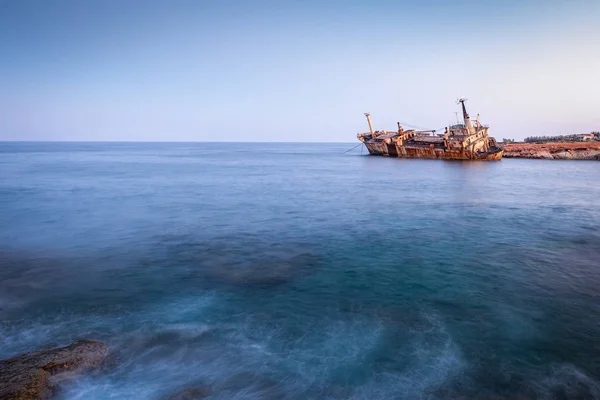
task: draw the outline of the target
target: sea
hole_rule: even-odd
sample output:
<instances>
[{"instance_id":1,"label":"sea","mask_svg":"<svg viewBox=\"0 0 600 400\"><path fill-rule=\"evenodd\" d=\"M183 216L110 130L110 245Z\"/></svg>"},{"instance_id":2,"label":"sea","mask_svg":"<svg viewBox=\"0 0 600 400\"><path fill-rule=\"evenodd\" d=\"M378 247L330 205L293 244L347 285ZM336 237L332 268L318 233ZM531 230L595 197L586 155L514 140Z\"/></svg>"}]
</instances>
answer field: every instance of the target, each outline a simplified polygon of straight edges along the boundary
<instances>
[{"instance_id":1,"label":"sea","mask_svg":"<svg viewBox=\"0 0 600 400\"><path fill-rule=\"evenodd\" d=\"M506 159L495 163L399 159L370 156L354 143L72 143L0 142L0 360L42 348L66 345L83 338L104 341L111 352L103 367L62 387L57 399L165 399L182 391L212 399L600 399L600 162Z\"/></svg>"}]
</instances>

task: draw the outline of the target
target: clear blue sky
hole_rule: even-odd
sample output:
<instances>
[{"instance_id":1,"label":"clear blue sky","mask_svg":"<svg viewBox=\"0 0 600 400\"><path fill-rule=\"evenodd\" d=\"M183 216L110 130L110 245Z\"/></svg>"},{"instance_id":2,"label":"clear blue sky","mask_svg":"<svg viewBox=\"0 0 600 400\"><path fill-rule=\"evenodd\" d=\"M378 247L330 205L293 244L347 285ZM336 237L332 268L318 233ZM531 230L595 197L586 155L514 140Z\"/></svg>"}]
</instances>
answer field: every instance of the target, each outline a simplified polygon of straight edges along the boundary
<instances>
[{"instance_id":1,"label":"clear blue sky","mask_svg":"<svg viewBox=\"0 0 600 400\"><path fill-rule=\"evenodd\" d=\"M354 141L356 133L368 130L363 113L370 112L377 129L393 129L397 120L428 128L440 128L455 118L457 96L466 96L471 115L479 113L495 137L522 138L529 135L572 133L600 130L600 0L516 0L330 1L52 0L0 0L0 140L278 141Z\"/></svg>"}]
</instances>

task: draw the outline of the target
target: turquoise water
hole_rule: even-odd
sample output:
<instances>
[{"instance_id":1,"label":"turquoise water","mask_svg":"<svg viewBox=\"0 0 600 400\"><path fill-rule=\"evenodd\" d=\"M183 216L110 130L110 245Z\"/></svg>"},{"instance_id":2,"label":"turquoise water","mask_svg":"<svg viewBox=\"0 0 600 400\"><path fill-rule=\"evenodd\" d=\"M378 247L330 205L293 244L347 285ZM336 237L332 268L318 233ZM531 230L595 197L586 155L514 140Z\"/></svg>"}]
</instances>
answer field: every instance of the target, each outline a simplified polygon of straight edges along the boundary
<instances>
[{"instance_id":1,"label":"turquoise water","mask_svg":"<svg viewBox=\"0 0 600 400\"><path fill-rule=\"evenodd\" d=\"M361 155L360 148L342 155L354 144L220 144L0 143L0 359L45 346L64 345L82 337L106 341L112 353L105 369L65 387L61 399L160 399L186 387L203 387L213 399L471 399L475 398L600 399L600 230L599 162L517 160L483 163L391 159Z\"/></svg>"}]
</instances>

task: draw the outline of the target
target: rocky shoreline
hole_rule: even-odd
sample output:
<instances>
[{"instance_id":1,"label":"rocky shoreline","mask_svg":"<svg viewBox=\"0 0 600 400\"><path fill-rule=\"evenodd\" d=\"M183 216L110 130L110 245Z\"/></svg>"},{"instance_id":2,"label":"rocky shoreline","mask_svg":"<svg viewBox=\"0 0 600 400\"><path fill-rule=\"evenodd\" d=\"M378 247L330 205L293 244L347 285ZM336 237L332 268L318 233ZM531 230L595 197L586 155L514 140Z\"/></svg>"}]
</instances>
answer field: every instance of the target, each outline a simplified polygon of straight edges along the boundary
<instances>
[{"instance_id":1,"label":"rocky shoreline","mask_svg":"<svg viewBox=\"0 0 600 400\"><path fill-rule=\"evenodd\" d=\"M84 373L100 368L108 353L105 343L91 340L80 340L68 346L35 351L23 354L10 359L0 361L0 400L43 400L51 398L62 384L74 379Z\"/></svg>"},{"instance_id":2,"label":"rocky shoreline","mask_svg":"<svg viewBox=\"0 0 600 400\"><path fill-rule=\"evenodd\" d=\"M536 159L559 160L600 160L600 142L561 142L559 143L510 143L504 145L504 158L519 158Z\"/></svg>"},{"instance_id":3,"label":"rocky shoreline","mask_svg":"<svg viewBox=\"0 0 600 400\"><path fill-rule=\"evenodd\" d=\"M108 350L104 343L92 340L80 340L67 346L39 350L26 353L4 360L0 360L0 400L47 400L55 398L62 386L86 374L94 371L105 365L108 354ZM183 388L167 396L163 400L199 400L208 397L211 391L209 387L192 386Z\"/></svg>"}]
</instances>

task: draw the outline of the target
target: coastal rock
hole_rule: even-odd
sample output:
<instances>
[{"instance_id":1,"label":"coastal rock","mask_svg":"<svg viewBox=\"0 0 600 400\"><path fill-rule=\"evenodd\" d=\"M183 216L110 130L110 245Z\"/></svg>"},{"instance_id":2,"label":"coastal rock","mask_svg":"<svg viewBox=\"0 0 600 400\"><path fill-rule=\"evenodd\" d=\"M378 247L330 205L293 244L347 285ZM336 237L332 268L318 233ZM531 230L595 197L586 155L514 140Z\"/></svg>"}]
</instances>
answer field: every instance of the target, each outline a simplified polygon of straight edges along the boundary
<instances>
[{"instance_id":1,"label":"coastal rock","mask_svg":"<svg viewBox=\"0 0 600 400\"><path fill-rule=\"evenodd\" d=\"M568 159L572 159L574 158L572 153L568 151L560 151L553 154L553 156L554 159L561 159L565 160Z\"/></svg>"},{"instance_id":2,"label":"coastal rock","mask_svg":"<svg viewBox=\"0 0 600 400\"><path fill-rule=\"evenodd\" d=\"M65 347L40 350L20 355L10 359L0 361L0 400L21 400L48 399L56 389L59 384L89 370L99 367L107 354L106 346L101 342L89 340L81 340Z\"/></svg>"},{"instance_id":3,"label":"coastal rock","mask_svg":"<svg viewBox=\"0 0 600 400\"><path fill-rule=\"evenodd\" d=\"M600 160L600 141L592 142L573 142L535 143L512 143L504 145L504 153L503 157L508 158L550 159L563 160Z\"/></svg>"}]
</instances>

